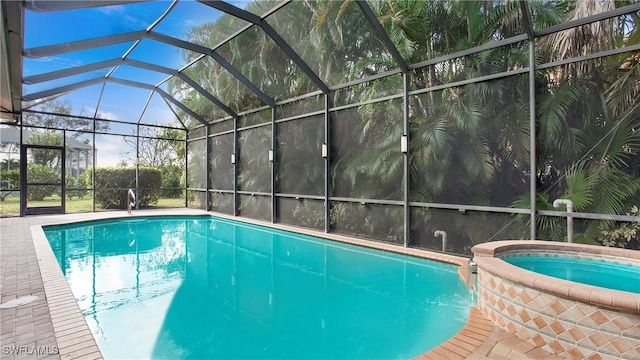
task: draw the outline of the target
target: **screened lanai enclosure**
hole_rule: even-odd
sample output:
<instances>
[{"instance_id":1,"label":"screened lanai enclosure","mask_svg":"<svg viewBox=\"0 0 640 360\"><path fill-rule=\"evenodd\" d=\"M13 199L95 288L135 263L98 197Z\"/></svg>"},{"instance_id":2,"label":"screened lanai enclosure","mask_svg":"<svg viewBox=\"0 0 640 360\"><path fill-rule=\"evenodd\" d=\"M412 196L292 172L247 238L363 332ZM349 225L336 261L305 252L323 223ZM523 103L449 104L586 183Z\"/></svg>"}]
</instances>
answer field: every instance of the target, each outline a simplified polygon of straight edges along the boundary
<instances>
[{"instance_id":1,"label":"screened lanai enclosure","mask_svg":"<svg viewBox=\"0 0 640 360\"><path fill-rule=\"evenodd\" d=\"M522 1L301 1L57 1L2 1L2 99L1 206L3 216L125 209L129 188L136 196L137 208L188 207L413 247L467 254L473 244L500 239L541 239L640 248L640 3L634 0Z\"/></svg>"}]
</instances>

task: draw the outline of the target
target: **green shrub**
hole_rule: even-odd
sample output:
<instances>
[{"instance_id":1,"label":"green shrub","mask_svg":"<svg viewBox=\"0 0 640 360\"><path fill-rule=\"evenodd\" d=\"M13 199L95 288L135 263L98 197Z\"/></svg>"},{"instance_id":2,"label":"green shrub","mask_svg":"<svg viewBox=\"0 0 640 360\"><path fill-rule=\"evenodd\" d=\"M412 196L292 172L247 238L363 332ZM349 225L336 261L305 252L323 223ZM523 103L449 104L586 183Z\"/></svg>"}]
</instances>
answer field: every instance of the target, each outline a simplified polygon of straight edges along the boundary
<instances>
[{"instance_id":1,"label":"green shrub","mask_svg":"<svg viewBox=\"0 0 640 360\"><path fill-rule=\"evenodd\" d=\"M9 170L0 170L0 201L4 201L9 195L15 191L19 191L20 187L20 176L19 169L13 169Z\"/></svg>"},{"instance_id":2,"label":"green shrub","mask_svg":"<svg viewBox=\"0 0 640 360\"><path fill-rule=\"evenodd\" d=\"M46 165L43 165L35 163L29 163L27 168L28 178L29 183L53 183L60 182L61 180L59 172ZM60 186L50 185L28 185L27 196L28 200L35 201L42 201L45 197L53 195L60 191Z\"/></svg>"},{"instance_id":3,"label":"green shrub","mask_svg":"<svg viewBox=\"0 0 640 360\"><path fill-rule=\"evenodd\" d=\"M175 166L166 166L161 168L162 176L162 186L161 197L166 198L177 198L182 196L181 181L183 173L182 168Z\"/></svg>"},{"instance_id":4,"label":"green shrub","mask_svg":"<svg viewBox=\"0 0 640 360\"><path fill-rule=\"evenodd\" d=\"M128 189L135 189L136 185L135 181L136 175L136 171L135 167L108 167L108 168L95 168L95 197L96 205L105 209L126 209ZM157 203L159 196L161 185L161 173L159 169L150 167L139 167L139 184L140 192L138 195L138 202L142 208ZM85 176L86 186L90 188L91 176Z\"/></svg>"},{"instance_id":5,"label":"green shrub","mask_svg":"<svg viewBox=\"0 0 640 360\"><path fill-rule=\"evenodd\" d=\"M81 175L77 177L73 177L68 174L65 179L66 184L65 193L67 198L70 199L75 196L75 197L80 198L84 197L87 193L86 187L85 178Z\"/></svg>"}]
</instances>

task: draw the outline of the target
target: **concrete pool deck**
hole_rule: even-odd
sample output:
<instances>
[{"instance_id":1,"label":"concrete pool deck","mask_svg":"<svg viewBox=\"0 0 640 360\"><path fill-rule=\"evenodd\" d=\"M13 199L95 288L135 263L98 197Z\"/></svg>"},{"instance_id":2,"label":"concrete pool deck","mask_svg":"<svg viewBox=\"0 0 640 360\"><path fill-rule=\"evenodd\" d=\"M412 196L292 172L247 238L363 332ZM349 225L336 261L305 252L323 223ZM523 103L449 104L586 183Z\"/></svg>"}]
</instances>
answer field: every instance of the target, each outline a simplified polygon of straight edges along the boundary
<instances>
[{"instance_id":1,"label":"concrete pool deck","mask_svg":"<svg viewBox=\"0 0 640 360\"><path fill-rule=\"evenodd\" d=\"M101 359L102 355L89 329L53 255L46 240L38 236L32 237L32 226L104 219L131 216L123 211L116 212L72 214L0 219L0 304L30 296L38 297L35 301L14 307L0 309L0 343L2 347L1 359ZM516 336L493 326L489 320L474 309L464 329L445 344L418 357L420 359L510 359L519 358L540 359L560 359L563 358L531 346ZM324 234L330 239L358 244L374 245L382 249L449 262L460 261L454 256L404 248L393 245L366 241L333 234ZM157 215L221 215L216 213L193 209L180 208L134 211L134 216ZM234 219L317 236L322 235L315 231L241 218Z\"/></svg>"}]
</instances>

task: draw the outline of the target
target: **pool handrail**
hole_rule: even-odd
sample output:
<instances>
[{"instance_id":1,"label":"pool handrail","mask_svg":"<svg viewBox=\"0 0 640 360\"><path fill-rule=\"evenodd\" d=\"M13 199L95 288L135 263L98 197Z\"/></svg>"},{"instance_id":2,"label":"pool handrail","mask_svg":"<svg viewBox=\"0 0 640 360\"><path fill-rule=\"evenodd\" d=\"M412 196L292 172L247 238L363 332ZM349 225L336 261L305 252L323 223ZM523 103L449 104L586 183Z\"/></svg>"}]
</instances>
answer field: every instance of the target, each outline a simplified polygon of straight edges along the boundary
<instances>
[{"instance_id":1,"label":"pool handrail","mask_svg":"<svg viewBox=\"0 0 640 360\"><path fill-rule=\"evenodd\" d=\"M472 275L477 275L478 273L478 268L477 264L472 260L474 259L469 259L467 265L466 284L469 289L476 290L477 286L474 281L474 284L471 284L470 280L471 282ZM473 278L475 279L473 280L477 280L477 276Z\"/></svg>"},{"instance_id":2,"label":"pool handrail","mask_svg":"<svg viewBox=\"0 0 640 360\"><path fill-rule=\"evenodd\" d=\"M131 188L129 188L127 194L127 208L128 214L131 214L132 212L132 208L135 207L135 203L136 199L135 194Z\"/></svg>"}]
</instances>

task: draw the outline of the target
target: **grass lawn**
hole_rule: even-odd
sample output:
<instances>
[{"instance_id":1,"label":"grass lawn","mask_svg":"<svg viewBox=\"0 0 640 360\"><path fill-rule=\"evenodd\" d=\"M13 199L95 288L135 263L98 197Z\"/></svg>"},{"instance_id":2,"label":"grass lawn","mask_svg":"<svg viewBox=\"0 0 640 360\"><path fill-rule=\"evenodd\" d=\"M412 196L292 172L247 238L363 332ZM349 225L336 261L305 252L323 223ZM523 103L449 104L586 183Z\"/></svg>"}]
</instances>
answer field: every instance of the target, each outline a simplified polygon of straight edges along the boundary
<instances>
[{"instance_id":1,"label":"grass lawn","mask_svg":"<svg viewBox=\"0 0 640 360\"><path fill-rule=\"evenodd\" d=\"M91 212L92 210L92 198L82 199L72 198L74 199L67 199L65 205L66 213ZM0 215L9 216L9 215L18 216L20 211L20 202L19 197L10 197L3 201L0 202ZM185 198L160 198L157 204L148 208L176 208L185 207ZM29 207L60 206L60 197L52 197L50 198L46 198L42 201L28 201Z\"/></svg>"}]
</instances>

